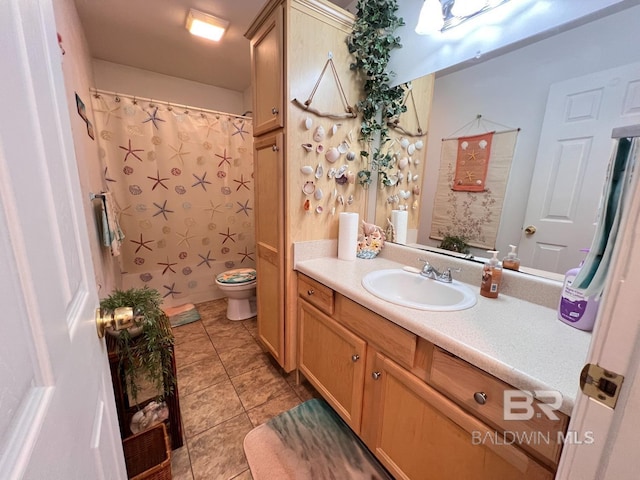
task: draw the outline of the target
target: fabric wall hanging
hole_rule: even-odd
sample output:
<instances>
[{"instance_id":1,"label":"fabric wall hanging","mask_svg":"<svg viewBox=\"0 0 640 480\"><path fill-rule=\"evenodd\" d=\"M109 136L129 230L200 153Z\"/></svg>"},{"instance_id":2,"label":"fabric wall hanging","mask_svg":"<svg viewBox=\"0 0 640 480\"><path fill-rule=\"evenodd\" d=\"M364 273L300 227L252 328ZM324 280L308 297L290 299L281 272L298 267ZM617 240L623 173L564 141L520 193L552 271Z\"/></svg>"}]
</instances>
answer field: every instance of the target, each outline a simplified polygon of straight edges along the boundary
<instances>
[{"instance_id":1,"label":"fabric wall hanging","mask_svg":"<svg viewBox=\"0 0 640 480\"><path fill-rule=\"evenodd\" d=\"M460 143L459 138L443 139L442 144L440 168L434 204L430 238L441 240L447 235L465 237L470 246L488 249L494 249L503 206L504 197L519 129L494 133L491 142L490 156L483 190L478 192L453 190L452 186L456 175L456 168Z\"/></svg>"},{"instance_id":2,"label":"fabric wall hanging","mask_svg":"<svg viewBox=\"0 0 640 480\"><path fill-rule=\"evenodd\" d=\"M486 190L486 177L490 160L491 146L494 132L489 132L483 134L472 136L458 138L457 143L457 152L455 173L451 189L455 191L482 192Z\"/></svg>"}]
</instances>

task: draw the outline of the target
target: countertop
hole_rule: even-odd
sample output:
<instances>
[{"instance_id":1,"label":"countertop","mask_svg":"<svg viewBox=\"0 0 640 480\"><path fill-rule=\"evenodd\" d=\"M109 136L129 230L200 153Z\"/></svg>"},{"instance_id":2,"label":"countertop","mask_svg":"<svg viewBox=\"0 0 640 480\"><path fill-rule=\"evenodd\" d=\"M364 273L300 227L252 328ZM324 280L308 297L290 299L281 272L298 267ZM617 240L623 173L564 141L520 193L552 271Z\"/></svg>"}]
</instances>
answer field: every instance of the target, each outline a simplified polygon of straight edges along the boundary
<instances>
[{"instance_id":1,"label":"countertop","mask_svg":"<svg viewBox=\"0 0 640 480\"><path fill-rule=\"evenodd\" d=\"M585 361L592 335L576 329L557 320L557 310L503 294L494 300L479 296L479 285L466 284L477 293L477 305L465 310L450 312L432 312L399 306L380 299L365 290L361 283L363 276L372 271L390 268L403 268L403 264L387 258L341 260L334 256L329 255L296 261L295 269L365 307L519 389L526 390L551 390L561 392L563 400L560 411L570 416L579 386L579 375Z\"/></svg>"}]
</instances>

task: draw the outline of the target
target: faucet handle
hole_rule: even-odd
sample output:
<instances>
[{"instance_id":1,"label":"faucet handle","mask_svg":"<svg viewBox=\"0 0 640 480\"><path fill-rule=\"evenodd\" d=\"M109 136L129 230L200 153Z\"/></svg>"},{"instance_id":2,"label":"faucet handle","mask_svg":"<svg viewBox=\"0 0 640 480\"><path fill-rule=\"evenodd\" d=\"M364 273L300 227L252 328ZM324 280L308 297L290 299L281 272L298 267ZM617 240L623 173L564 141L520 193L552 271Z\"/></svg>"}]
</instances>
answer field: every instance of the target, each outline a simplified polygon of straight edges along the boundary
<instances>
[{"instance_id":1,"label":"faucet handle","mask_svg":"<svg viewBox=\"0 0 640 480\"><path fill-rule=\"evenodd\" d=\"M440 280L447 283L451 283L453 279L452 276L452 271L455 272L459 272L462 270L459 268L455 268L453 269L447 266L446 270L444 270L440 276Z\"/></svg>"}]
</instances>

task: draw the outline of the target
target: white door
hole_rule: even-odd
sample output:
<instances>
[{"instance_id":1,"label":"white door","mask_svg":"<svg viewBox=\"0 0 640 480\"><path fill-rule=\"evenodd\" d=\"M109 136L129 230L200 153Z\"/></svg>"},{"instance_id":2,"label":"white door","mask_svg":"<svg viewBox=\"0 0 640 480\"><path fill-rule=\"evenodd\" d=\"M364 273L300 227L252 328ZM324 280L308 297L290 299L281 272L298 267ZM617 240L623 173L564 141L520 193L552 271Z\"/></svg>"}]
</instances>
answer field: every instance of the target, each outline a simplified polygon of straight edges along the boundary
<instances>
[{"instance_id":1,"label":"white door","mask_svg":"<svg viewBox=\"0 0 640 480\"><path fill-rule=\"evenodd\" d=\"M97 338L94 315L98 300L81 202L79 184L75 161L51 1L0 0L0 68L2 72L0 100L0 303L2 311L0 342L0 479L121 479L126 475L104 341Z\"/></svg>"},{"instance_id":2,"label":"white door","mask_svg":"<svg viewBox=\"0 0 640 480\"><path fill-rule=\"evenodd\" d=\"M605 176L612 149L611 131L615 127L640 123L640 63L626 66L600 72L553 84L550 88L539 144L536 162L519 250L522 263L541 270L563 273L579 264L584 257L580 249L589 248L595 229L595 222ZM526 228L532 225L537 231L528 235Z\"/></svg>"},{"instance_id":3,"label":"white door","mask_svg":"<svg viewBox=\"0 0 640 480\"><path fill-rule=\"evenodd\" d=\"M590 348L586 362L598 365L605 369L624 376L624 380L619 390L620 396L614 410L579 392L568 429L573 440L565 443L557 475L557 480L630 480L639 478L640 466L640 457L637 453L637 447L640 442L640 363L640 334L638 285L640 280L640 228L640 175L636 167L633 196L625 209L606 283Z\"/></svg>"}]
</instances>

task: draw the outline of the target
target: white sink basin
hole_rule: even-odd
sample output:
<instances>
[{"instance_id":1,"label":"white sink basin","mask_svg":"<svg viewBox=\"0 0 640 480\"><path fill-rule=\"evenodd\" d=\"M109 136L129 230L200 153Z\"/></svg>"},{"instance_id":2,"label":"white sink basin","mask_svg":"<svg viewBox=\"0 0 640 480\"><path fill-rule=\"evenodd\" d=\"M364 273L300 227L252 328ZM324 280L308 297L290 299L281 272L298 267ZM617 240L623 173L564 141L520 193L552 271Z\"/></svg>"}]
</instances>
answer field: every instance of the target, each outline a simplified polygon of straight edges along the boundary
<instances>
[{"instance_id":1,"label":"white sink basin","mask_svg":"<svg viewBox=\"0 0 640 480\"><path fill-rule=\"evenodd\" d=\"M454 311L466 309L475 305L477 300L475 293L468 287L454 280L450 283L446 283L427 278L417 273L413 273L400 269L385 269L367 273L362 280L362 285L367 291L379 298L398 305L422 310L437 311Z\"/></svg>"}]
</instances>

